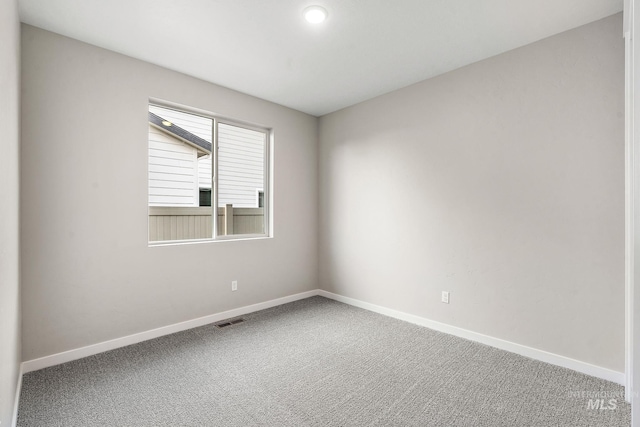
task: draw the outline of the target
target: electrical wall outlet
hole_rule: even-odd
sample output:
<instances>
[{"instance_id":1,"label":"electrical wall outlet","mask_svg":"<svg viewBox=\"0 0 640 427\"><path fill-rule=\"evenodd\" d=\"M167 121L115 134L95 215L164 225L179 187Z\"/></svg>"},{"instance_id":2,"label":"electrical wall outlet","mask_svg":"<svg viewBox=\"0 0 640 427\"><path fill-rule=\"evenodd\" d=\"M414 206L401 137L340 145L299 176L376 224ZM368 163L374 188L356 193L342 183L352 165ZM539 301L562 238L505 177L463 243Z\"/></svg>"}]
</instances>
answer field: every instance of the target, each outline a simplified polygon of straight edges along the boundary
<instances>
[{"instance_id":1,"label":"electrical wall outlet","mask_svg":"<svg viewBox=\"0 0 640 427\"><path fill-rule=\"evenodd\" d=\"M231 288L232 291L237 291L238 287L238 282L236 281L232 281Z\"/></svg>"},{"instance_id":2,"label":"electrical wall outlet","mask_svg":"<svg viewBox=\"0 0 640 427\"><path fill-rule=\"evenodd\" d=\"M442 291L441 300L444 303L449 304L449 292L446 291Z\"/></svg>"}]
</instances>

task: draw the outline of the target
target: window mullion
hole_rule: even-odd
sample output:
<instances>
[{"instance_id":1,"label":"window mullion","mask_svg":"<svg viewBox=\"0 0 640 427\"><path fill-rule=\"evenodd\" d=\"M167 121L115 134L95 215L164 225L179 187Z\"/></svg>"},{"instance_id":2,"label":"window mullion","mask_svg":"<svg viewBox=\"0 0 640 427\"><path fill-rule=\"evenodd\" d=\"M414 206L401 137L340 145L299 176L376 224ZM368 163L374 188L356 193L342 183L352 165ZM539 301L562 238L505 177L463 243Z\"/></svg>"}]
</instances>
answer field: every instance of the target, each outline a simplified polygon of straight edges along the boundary
<instances>
[{"instance_id":1,"label":"window mullion","mask_svg":"<svg viewBox=\"0 0 640 427\"><path fill-rule=\"evenodd\" d=\"M212 195L212 204L213 238L217 239L219 235L218 224L218 168L218 122L216 119L212 119L212 129L213 133L212 138Z\"/></svg>"}]
</instances>

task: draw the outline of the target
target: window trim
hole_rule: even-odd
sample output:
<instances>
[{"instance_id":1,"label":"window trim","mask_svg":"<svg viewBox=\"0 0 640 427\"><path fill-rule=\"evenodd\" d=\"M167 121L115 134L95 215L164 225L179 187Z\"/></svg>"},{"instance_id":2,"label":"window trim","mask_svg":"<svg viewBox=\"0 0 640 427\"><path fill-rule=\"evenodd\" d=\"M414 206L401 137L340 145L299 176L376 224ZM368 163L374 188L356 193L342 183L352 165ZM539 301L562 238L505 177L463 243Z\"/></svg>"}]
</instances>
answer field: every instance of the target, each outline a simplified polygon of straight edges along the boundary
<instances>
[{"instance_id":1,"label":"window trim","mask_svg":"<svg viewBox=\"0 0 640 427\"><path fill-rule=\"evenodd\" d=\"M205 238L149 241L147 237L148 246L163 246L226 241L253 240L273 237L272 230L271 188L273 189L271 167L273 136L273 128L259 125L209 112L204 110L150 97L147 104L147 111L149 106L153 106L173 110L206 118L212 120L212 147L211 190L212 194L211 199L212 236ZM263 185L261 189L264 193L263 221L264 233L219 235L217 216L218 208L218 173L219 168L218 163L219 159L218 146L218 127L220 123L259 132L264 134L263 177ZM147 190L147 236L149 231L149 195ZM149 173L147 169L147 182Z\"/></svg>"}]
</instances>

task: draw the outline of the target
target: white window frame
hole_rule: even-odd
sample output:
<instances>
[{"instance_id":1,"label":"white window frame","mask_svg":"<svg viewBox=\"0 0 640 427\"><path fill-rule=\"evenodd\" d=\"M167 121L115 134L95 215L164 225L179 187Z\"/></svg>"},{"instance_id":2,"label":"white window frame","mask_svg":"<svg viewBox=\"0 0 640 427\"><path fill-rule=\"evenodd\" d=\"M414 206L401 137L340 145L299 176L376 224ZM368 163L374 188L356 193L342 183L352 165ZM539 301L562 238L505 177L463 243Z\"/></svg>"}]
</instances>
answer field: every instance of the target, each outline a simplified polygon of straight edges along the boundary
<instances>
[{"instance_id":1,"label":"white window frame","mask_svg":"<svg viewBox=\"0 0 640 427\"><path fill-rule=\"evenodd\" d=\"M149 246L162 246L180 244L226 241L267 238L272 237L271 230L271 202L270 191L272 187L271 178L271 148L273 140L273 129L226 117L205 111L160 100L150 99L147 105L169 109L206 118L212 120L212 150L211 185L212 194L211 199L212 236L207 238L193 239L148 241ZM264 149L263 186L260 191L264 191L263 224L265 233L245 234L219 235L218 230L218 198L219 194L218 185L218 127L220 123L259 132L264 134ZM149 225L147 223L147 234Z\"/></svg>"}]
</instances>

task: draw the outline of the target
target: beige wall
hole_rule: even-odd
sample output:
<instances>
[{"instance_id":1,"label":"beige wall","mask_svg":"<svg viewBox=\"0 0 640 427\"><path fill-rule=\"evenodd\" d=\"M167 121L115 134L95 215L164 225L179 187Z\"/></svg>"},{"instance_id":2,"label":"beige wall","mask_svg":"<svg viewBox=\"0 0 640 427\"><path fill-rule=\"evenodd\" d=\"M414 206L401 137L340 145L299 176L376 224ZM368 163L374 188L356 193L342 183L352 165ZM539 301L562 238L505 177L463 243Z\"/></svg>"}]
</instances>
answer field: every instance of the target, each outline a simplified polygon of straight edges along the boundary
<instances>
[{"instance_id":1,"label":"beige wall","mask_svg":"<svg viewBox=\"0 0 640 427\"><path fill-rule=\"evenodd\" d=\"M621 14L613 16L325 116L320 121L320 285L326 290L618 371L624 372L624 50ZM449 306L439 301L443 289L452 292Z\"/></svg>"},{"instance_id":2,"label":"beige wall","mask_svg":"<svg viewBox=\"0 0 640 427\"><path fill-rule=\"evenodd\" d=\"M194 318L317 288L317 118L30 26L23 26L22 69L22 149L23 359L29 360ZM159 247L147 247L147 104L150 96L274 128L274 238L269 239ZM239 291L231 292L231 280L238 280Z\"/></svg>"},{"instance_id":3,"label":"beige wall","mask_svg":"<svg viewBox=\"0 0 640 427\"><path fill-rule=\"evenodd\" d=\"M19 260L19 102L19 24L16 0L10 0L2 3L0 10L0 187L0 425L9 426L12 420L20 357Z\"/></svg>"}]
</instances>

